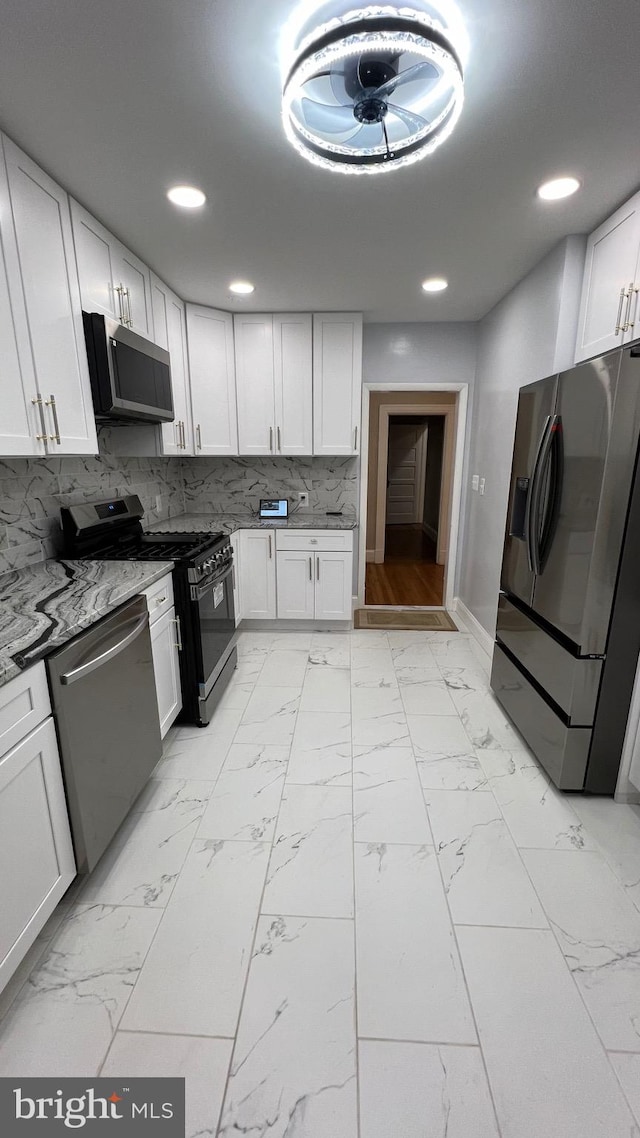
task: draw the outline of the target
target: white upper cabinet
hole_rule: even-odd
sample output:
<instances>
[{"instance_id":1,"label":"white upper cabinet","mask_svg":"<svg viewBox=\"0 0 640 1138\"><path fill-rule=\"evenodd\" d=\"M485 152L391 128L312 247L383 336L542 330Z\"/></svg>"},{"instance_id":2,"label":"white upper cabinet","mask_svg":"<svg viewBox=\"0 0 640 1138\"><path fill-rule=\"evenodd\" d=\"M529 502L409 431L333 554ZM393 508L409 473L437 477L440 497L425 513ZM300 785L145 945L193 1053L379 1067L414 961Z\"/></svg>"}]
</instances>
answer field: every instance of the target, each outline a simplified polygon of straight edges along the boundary
<instances>
[{"instance_id":1,"label":"white upper cabinet","mask_svg":"<svg viewBox=\"0 0 640 1138\"><path fill-rule=\"evenodd\" d=\"M313 396L314 454L335 456L359 454L362 377L362 314L337 313L315 315L313 319Z\"/></svg>"},{"instance_id":2,"label":"white upper cabinet","mask_svg":"<svg viewBox=\"0 0 640 1138\"><path fill-rule=\"evenodd\" d=\"M174 421L161 424L162 454L167 455L193 454L193 436L190 397L187 351L185 304L153 274L151 274L151 294L154 332L153 341L170 353L171 380L174 406Z\"/></svg>"},{"instance_id":3,"label":"white upper cabinet","mask_svg":"<svg viewBox=\"0 0 640 1138\"><path fill-rule=\"evenodd\" d=\"M91 394L67 194L8 139L4 137L3 142L16 252L20 276L20 290L12 289L16 299L14 318L19 343L24 333L25 318L36 393L33 398L42 400L34 405L48 452L58 454L97 454L97 441Z\"/></svg>"},{"instance_id":4,"label":"white upper cabinet","mask_svg":"<svg viewBox=\"0 0 640 1138\"><path fill-rule=\"evenodd\" d=\"M0 155L0 343L2 351L2 365L0 369L0 455L44 455L46 451L44 440L38 437L42 434L37 407L33 401L37 398L35 382L14 232L12 222L6 171Z\"/></svg>"},{"instance_id":5,"label":"white upper cabinet","mask_svg":"<svg viewBox=\"0 0 640 1138\"><path fill-rule=\"evenodd\" d=\"M129 327L135 332L147 338L153 338L150 271L139 259L122 245L115 237L78 203L71 199L71 213L78 271L83 307L86 311L99 312Z\"/></svg>"},{"instance_id":6,"label":"white upper cabinet","mask_svg":"<svg viewBox=\"0 0 640 1138\"><path fill-rule=\"evenodd\" d=\"M273 316L274 373L276 440L277 453L285 455L311 455L313 451L313 378L312 316L307 314L279 314Z\"/></svg>"},{"instance_id":7,"label":"white upper cabinet","mask_svg":"<svg viewBox=\"0 0 640 1138\"><path fill-rule=\"evenodd\" d=\"M577 362L599 355L636 337L639 333L634 330L638 291L640 284L640 194L638 193L592 234L588 241L585 274L582 294L576 355Z\"/></svg>"},{"instance_id":8,"label":"white upper cabinet","mask_svg":"<svg viewBox=\"0 0 640 1138\"><path fill-rule=\"evenodd\" d=\"M243 455L269 455L275 453L276 443L273 335L273 316L248 314L234 316L234 329L237 395L239 453Z\"/></svg>"},{"instance_id":9,"label":"white upper cabinet","mask_svg":"<svg viewBox=\"0 0 640 1138\"><path fill-rule=\"evenodd\" d=\"M313 412L312 317L306 314L246 315L234 316L238 412L239 454L254 455L310 455L313 450L312 416Z\"/></svg>"},{"instance_id":10,"label":"white upper cabinet","mask_svg":"<svg viewBox=\"0 0 640 1138\"><path fill-rule=\"evenodd\" d=\"M186 305L189 371L190 375L195 451L196 456L238 455L238 441L233 333L233 317L228 313L194 305Z\"/></svg>"}]
</instances>

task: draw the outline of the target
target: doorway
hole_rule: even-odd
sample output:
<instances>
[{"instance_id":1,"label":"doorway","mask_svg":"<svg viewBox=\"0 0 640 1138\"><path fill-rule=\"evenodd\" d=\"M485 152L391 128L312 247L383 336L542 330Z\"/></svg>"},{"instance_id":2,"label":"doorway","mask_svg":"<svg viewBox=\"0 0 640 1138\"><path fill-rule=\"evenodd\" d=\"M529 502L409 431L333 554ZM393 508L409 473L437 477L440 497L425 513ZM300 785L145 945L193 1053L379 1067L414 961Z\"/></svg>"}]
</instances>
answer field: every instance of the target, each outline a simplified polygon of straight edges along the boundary
<instances>
[{"instance_id":1,"label":"doorway","mask_svg":"<svg viewBox=\"0 0 640 1138\"><path fill-rule=\"evenodd\" d=\"M366 568L364 586L364 602L366 606L444 608L452 511L457 425L457 392L424 392L371 393L369 411L369 448L367 472Z\"/></svg>"}]
</instances>

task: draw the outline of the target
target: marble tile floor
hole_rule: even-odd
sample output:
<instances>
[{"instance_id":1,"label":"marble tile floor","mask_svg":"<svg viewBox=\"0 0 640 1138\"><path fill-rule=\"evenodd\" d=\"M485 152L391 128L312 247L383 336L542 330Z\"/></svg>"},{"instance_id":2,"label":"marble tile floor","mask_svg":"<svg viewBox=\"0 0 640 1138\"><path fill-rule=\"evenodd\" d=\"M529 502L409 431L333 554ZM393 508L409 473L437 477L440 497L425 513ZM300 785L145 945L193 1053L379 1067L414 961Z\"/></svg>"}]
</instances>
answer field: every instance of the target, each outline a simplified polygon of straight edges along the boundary
<instances>
[{"instance_id":1,"label":"marble tile floor","mask_svg":"<svg viewBox=\"0 0 640 1138\"><path fill-rule=\"evenodd\" d=\"M640 1138L640 808L557 793L489 693L486 657L466 634L362 631L347 633L242 633L238 671L208 729L173 728L154 776L93 876L70 890L0 999L0 1075L181 1075L187 1080L187 1138Z\"/></svg>"}]
</instances>

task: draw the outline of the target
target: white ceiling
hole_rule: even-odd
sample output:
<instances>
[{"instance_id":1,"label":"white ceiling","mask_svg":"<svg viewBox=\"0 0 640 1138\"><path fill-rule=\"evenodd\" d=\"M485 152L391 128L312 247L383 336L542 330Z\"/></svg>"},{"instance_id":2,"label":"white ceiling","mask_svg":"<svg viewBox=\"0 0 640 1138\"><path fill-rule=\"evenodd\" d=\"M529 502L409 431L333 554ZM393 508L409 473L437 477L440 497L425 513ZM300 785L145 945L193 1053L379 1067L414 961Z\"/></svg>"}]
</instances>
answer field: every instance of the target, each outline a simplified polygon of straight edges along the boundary
<instances>
[{"instance_id":1,"label":"white ceiling","mask_svg":"<svg viewBox=\"0 0 640 1138\"><path fill-rule=\"evenodd\" d=\"M453 137L436 154L413 167L377 177L349 177L318 170L296 154L283 137L280 120L278 41L297 0L3 0L0 22L0 125L187 300L238 310L364 310L367 320L460 320L481 318L562 236L590 230L640 184L638 49L640 42L639 0L460 0L471 42L464 115ZM534 197L539 181L569 170L585 181L582 193L568 202L542 205ZM164 198L169 185L185 181L202 187L208 196L207 207L195 215L177 211ZM258 290L248 302L230 299L227 283L238 275L255 281ZM445 295L424 297L419 282L433 274L448 276L451 286Z\"/></svg>"}]
</instances>

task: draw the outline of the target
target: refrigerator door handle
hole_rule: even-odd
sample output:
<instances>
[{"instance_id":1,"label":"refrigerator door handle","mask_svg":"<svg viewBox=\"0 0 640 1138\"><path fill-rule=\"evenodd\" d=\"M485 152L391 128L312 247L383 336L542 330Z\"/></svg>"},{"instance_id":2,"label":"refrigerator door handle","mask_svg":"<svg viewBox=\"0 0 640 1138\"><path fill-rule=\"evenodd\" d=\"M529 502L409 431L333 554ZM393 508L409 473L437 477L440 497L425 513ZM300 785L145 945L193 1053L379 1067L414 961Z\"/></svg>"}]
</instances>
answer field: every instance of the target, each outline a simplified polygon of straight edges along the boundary
<instances>
[{"instance_id":1,"label":"refrigerator door handle","mask_svg":"<svg viewBox=\"0 0 640 1138\"><path fill-rule=\"evenodd\" d=\"M538 530L540 534L539 554L540 572L544 571L551 549L557 528L563 489L564 457L563 429L561 416L555 415L552 419L550 433L550 440L548 454L550 462L550 487L547 502L546 516L541 521Z\"/></svg>"},{"instance_id":2,"label":"refrigerator door handle","mask_svg":"<svg viewBox=\"0 0 640 1138\"><path fill-rule=\"evenodd\" d=\"M539 500L539 490L542 468L541 457L550 428L552 416L547 416L538 444L529 489L525 519L525 533L528 563L530 571L536 574L540 573L538 537L536 529L537 508Z\"/></svg>"}]
</instances>

